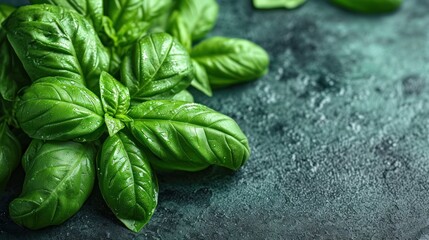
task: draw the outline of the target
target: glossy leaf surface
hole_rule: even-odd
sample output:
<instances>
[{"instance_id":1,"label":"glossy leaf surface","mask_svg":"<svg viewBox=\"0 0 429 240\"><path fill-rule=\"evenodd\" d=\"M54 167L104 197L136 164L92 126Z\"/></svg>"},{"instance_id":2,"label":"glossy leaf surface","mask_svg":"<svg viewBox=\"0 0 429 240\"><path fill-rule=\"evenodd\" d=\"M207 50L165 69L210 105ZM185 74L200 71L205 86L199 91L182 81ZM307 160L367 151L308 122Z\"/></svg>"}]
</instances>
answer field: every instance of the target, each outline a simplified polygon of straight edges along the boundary
<instances>
[{"instance_id":1,"label":"glossy leaf surface","mask_svg":"<svg viewBox=\"0 0 429 240\"><path fill-rule=\"evenodd\" d=\"M97 32L102 28L103 8L103 0L29 0L33 4L50 4L73 10L84 16L91 21Z\"/></svg>"},{"instance_id":2,"label":"glossy leaf surface","mask_svg":"<svg viewBox=\"0 0 429 240\"><path fill-rule=\"evenodd\" d=\"M151 169L148 160L148 155L140 150L133 139L121 131L115 135L107 138L103 145L101 153L97 161L98 176L100 189L103 196L107 204L120 221L121 221L131 230L136 232L140 231L153 215L157 204L158 188L156 178Z\"/></svg>"},{"instance_id":3,"label":"glossy leaf surface","mask_svg":"<svg viewBox=\"0 0 429 240\"><path fill-rule=\"evenodd\" d=\"M250 153L247 139L237 124L234 120L224 115L204 106L197 104L171 100L155 100L146 102L131 108L129 115L133 120L129 125L133 134L141 143L152 151L156 156L160 158L160 162L152 162L152 164L164 169L195 171L203 169L211 165L217 165L236 170L244 164L249 157Z\"/></svg>"},{"instance_id":4,"label":"glossy leaf surface","mask_svg":"<svg viewBox=\"0 0 429 240\"><path fill-rule=\"evenodd\" d=\"M30 77L34 81L43 77L60 76L84 82L92 90L97 92L99 77L103 70L108 70L110 60L107 51L102 45L90 23L82 16L74 11L69 10L52 5L31 5L21 7L10 16L4 23L8 38Z\"/></svg>"},{"instance_id":5,"label":"glossy leaf surface","mask_svg":"<svg viewBox=\"0 0 429 240\"><path fill-rule=\"evenodd\" d=\"M98 129L103 126L104 119L103 118L104 114L101 103L96 95L81 85L76 83L72 80L58 77L44 78L37 81L24 91L17 108L16 117L22 129L30 136L37 139L52 140L69 140L85 136L94 132Z\"/></svg>"},{"instance_id":6,"label":"glossy leaf surface","mask_svg":"<svg viewBox=\"0 0 429 240\"><path fill-rule=\"evenodd\" d=\"M268 70L269 57L265 50L259 46L247 40L221 37L215 37L206 40L197 45L192 51L191 55L194 60L204 67L208 75L210 83L213 87L223 87L253 80L266 74Z\"/></svg>"},{"instance_id":7,"label":"glossy leaf surface","mask_svg":"<svg viewBox=\"0 0 429 240\"><path fill-rule=\"evenodd\" d=\"M40 143L40 140L34 140L39 142L36 149L32 149L31 153L27 153L25 167L26 174L21 195L10 203L9 210L12 220L18 224L31 229L39 229L49 226L61 224L75 214L82 206L91 192L93 187L95 176L95 170L94 161L96 154L95 150L92 146L71 142L52 142Z\"/></svg>"},{"instance_id":8,"label":"glossy leaf surface","mask_svg":"<svg viewBox=\"0 0 429 240\"><path fill-rule=\"evenodd\" d=\"M135 44L124 58L121 69L121 82L130 89L131 100L146 100L158 96L171 96L183 90L188 87L193 77L191 61L189 55L186 51L174 38L167 34L163 33L154 33L143 38Z\"/></svg>"}]
</instances>

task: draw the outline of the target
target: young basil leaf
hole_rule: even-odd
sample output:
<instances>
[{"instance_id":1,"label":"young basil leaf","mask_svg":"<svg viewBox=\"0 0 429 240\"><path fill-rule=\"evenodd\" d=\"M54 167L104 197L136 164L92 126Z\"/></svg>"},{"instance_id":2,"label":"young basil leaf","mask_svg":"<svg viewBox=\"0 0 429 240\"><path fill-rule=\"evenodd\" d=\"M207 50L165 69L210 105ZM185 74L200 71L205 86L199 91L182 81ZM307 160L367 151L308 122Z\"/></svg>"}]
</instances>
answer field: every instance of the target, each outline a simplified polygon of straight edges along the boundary
<instances>
[{"instance_id":1,"label":"young basil leaf","mask_svg":"<svg viewBox=\"0 0 429 240\"><path fill-rule=\"evenodd\" d=\"M191 57L202 66L205 68L211 85L217 88L250 81L262 76L268 72L269 57L266 51L259 46L247 40L219 37L214 37L202 42L193 49L191 53Z\"/></svg>"},{"instance_id":2,"label":"young basil leaf","mask_svg":"<svg viewBox=\"0 0 429 240\"><path fill-rule=\"evenodd\" d=\"M131 99L141 101L153 98L157 96L171 96L183 90L188 87L193 77L191 61L189 55L183 47L170 35L163 33L153 33L143 38L137 42L124 58L121 68L121 81L130 91Z\"/></svg>"},{"instance_id":3,"label":"young basil leaf","mask_svg":"<svg viewBox=\"0 0 429 240\"><path fill-rule=\"evenodd\" d=\"M105 117L105 122L108 130L109 136L113 136L114 135L121 130L125 128L125 124L120 120L112 117L110 115L106 114Z\"/></svg>"},{"instance_id":4,"label":"young basil leaf","mask_svg":"<svg viewBox=\"0 0 429 240\"><path fill-rule=\"evenodd\" d=\"M7 32L7 36L27 72L33 81L43 77L57 76L69 78L78 81L84 80L90 89L97 92L99 76L103 70L108 70L109 64L109 55L97 37L93 28L84 17L75 12L52 5L31 5L21 7L17 10L5 21L3 25Z\"/></svg>"},{"instance_id":5,"label":"young basil leaf","mask_svg":"<svg viewBox=\"0 0 429 240\"><path fill-rule=\"evenodd\" d=\"M190 31L192 40L197 40L203 38L214 26L216 22L218 15L219 7L216 0L179 0L177 6L176 10L181 17L182 17L188 31ZM173 26L170 26L170 33L176 32L180 32L179 30L173 31L174 26L180 26L180 24L176 24L172 23ZM180 20L180 18L172 19L170 21L175 21Z\"/></svg>"},{"instance_id":6,"label":"young basil leaf","mask_svg":"<svg viewBox=\"0 0 429 240\"><path fill-rule=\"evenodd\" d=\"M100 90L101 100L104 112L114 117L117 115L125 115L130 107L130 99L129 90L109 74L106 72L102 72L100 79Z\"/></svg>"},{"instance_id":7,"label":"young basil leaf","mask_svg":"<svg viewBox=\"0 0 429 240\"><path fill-rule=\"evenodd\" d=\"M300 6L306 2L308 0L253 0L253 3L256 8L263 9L268 9L284 7L284 8L291 9L296 8Z\"/></svg>"},{"instance_id":8,"label":"young basil leaf","mask_svg":"<svg viewBox=\"0 0 429 240\"><path fill-rule=\"evenodd\" d=\"M203 169L211 165L217 165L236 170L243 165L249 157L250 153L247 139L237 124L234 120L224 115L206 107L198 104L167 100L152 100L130 108L129 115L133 120L129 125L129 127L136 138L162 160L158 163L151 163L160 166L164 169L177 170L195 171Z\"/></svg>"},{"instance_id":9,"label":"young basil leaf","mask_svg":"<svg viewBox=\"0 0 429 240\"><path fill-rule=\"evenodd\" d=\"M30 137L45 140L70 140L81 137L95 132L98 128L103 127L104 118L104 114L101 103L96 95L82 85L76 84L73 80L57 77L47 77L39 80L33 83L29 88L25 89L17 107L16 117L21 127Z\"/></svg>"},{"instance_id":10,"label":"young basil leaf","mask_svg":"<svg viewBox=\"0 0 429 240\"><path fill-rule=\"evenodd\" d=\"M112 136L125 127L125 126L122 120L125 117L130 106L130 97L128 88L125 87L110 75L106 72L102 72L100 79L100 89L101 99L103 107L105 113L105 122L110 136Z\"/></svg>"},{"instance_id":11,"label":"young basil leaf","mask_svg":"<svg viewBox=\"0 0 429 240\"><path fill-rule=\"evenodd\" d=\"M158 190L157 180L150 167L147 154L142 152L131 137L122 132L120 132L115 135L108 137L102 147L101 154L97 160L97 170L100 190L107 204L119 220L125 224L129 229L135 232L139 232L150 219L154 212L157 204Z\"/></svg>"},{"instance_id":12,"label":"young basil leaf","mask_svg":"<svg viewBox=\"0 0 429 240\"><path fill-rule=\"evenodd\" d=\"M95 176L95 169L94 162L96 155L95 149L91 146L73 142L54 142L40 143L39 141L37 149L31 148L32 153L27 155L32 157L27 159L24 166L26 173L23 188L21 195L10 203L9 210L12 220L18 224L31 229L39 229L49 226L61 224L75 214L82 206L91 193L93 187Z\"/></svg>"},{"instance_id":13,"label":"young basil leaf","mask_svg":"<svg viewBox=\"0 0 429 240\"><path fill-rule=\"evenodd\" d=\"M17 91L26 85L30 83L29 78L24 69L22 65L9 43L6 36L6 32L2 29L1 24L16 8L4 4L0 4L0 67L0 98L10 101L14 101L16 96Z\"/></svg>"},{"instance_id":14,"label":"young basil leaf","mask_svg":"<svg viewBox=\"0 0 429 240\"><path fill-rule=\"evenodd\" d=\"M349 10L358 12L367 13L381 13L394 11L400 7L403 1L401 0L358 0L360 1L352 0L331 0L331 2L339 6Z\"/></svg>"},{"instance_id":15,"label":"young basil leaf","mask_svg":"<svg viewBox=\"0 0 429 240\"><path fill-rule=\"evenodd\" d=\"M13 134L10 130L5 121L0 122L0 164L0 191L4 188L11 175L12 171L19 165L21 156L21 146L17 138Z\"/></svg>"},{"instance_id":16,"label":"young basil leaf","mask_svg":"<svg viewBox=\"0 0 429 240\"><path fill-rule=\"evenodd\" d=\"M197 61L193 60L192 60L194 72L194 79L191 83L191 85L208 96L212 96L213 95L208 76L206 71Z\"/></svg>"},{"instance_id":17,"label":"young basil leaf","mask_svg":"<svg viewBox=\"0 0 429 240\"><path fill-rule=\"evenodd\" d=\"M97 32L102 29L103 7L103 0L30 0L30 3L35 4L50 4L74 10L88 19L92 23L94 27Z\"/></svg>"}]
</instances>

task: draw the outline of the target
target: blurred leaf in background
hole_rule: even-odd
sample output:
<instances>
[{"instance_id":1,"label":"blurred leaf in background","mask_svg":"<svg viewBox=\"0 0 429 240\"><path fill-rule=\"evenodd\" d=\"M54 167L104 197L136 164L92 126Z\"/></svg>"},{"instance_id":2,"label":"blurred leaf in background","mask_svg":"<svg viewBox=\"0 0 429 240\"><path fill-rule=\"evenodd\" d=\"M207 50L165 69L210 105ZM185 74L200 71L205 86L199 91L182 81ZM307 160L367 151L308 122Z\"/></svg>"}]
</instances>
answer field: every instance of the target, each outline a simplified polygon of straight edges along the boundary
<instances>
[{"instance_id":1,"label":"blurred leaf in background","mask_svg":"<svg viewBox=\"0 0 429 240\"><path fill-rule=\"evenodd\" d=\"M403 1L404 0L331 0L331 2L335 4L348 10L353 11L364 13L382 13L394 11L400 7Z\"/></svg>"},{"instance_id":2,"label":"blurred leaf in background","mask_svg":"<svg viewBox=\"0 0 429 240\"><path fill-rule=\"evenodd\" d=\"M306 0L253 0L253 3L256 8L263 9L282 8L292 9L300 6L306 2Z\"/></svg>"}]
</instances>

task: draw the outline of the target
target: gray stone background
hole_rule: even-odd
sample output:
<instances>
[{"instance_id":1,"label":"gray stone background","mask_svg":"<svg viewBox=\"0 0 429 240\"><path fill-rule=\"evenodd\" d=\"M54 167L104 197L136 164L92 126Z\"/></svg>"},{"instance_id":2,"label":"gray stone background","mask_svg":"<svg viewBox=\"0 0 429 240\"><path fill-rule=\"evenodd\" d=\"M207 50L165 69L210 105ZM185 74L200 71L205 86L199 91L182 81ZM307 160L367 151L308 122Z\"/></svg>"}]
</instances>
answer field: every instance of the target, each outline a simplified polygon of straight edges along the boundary
<instances>
[{"instance_id":1,"label":"gray stone background","mask_svg":"<svg viewBox=\"0 0 429 240\"><path fill-rule=\"evenodd\" d=\"M81 211L63 225L38 231L28 231L12 223L7 214L7 203L20 192L15 177L6 194L0 198L0 239L289 239L429 239L429 74L429 1L423 0L406 1L399 11L391 14L370 16L351 13L331 6L327 1L311 0L301 8L291 11L281 9L266 11L254 10L250 0L219 0L221 9L218 24L211 34L249 39L266 48L272 58L269 74L255 82L219 91L210 99L196 92L196 100L235 118L248 137L252 148L252 157L243 168L236 173L213 167L198 173L182 173L160 176L159 205L151 221L144 230L136 234L125 229L104 204L99 192L96 189ZM3 1L20 5L23 1Z\"/></svg>"}]
</instances>

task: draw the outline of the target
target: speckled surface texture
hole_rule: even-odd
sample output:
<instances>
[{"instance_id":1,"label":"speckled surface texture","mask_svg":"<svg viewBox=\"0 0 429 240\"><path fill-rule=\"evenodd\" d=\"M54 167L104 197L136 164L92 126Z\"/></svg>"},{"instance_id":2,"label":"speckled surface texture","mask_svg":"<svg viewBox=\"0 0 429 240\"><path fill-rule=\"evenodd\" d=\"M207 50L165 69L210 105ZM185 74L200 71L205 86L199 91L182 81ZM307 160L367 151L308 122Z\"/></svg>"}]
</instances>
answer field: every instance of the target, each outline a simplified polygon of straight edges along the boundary
<instances>
[{"instance_id":1,"label":"speckled surface texture","mask_svg":"<svg viewBox=\"0 0 429 240\"><path fill-rule=\"evenodd\" d=\"M283 10L259 11L253 9L250 0L220 0L221 11L218 23L212 34L251 39L268 50L272 61L269 74L256 82L219 91L210 99L196 93L196 100L233 117L248 135L252 150L252 157L244 167L236 173L221 169L212 168L198 173L160 176L159 206L151 221L144 230L136 234L125 229L104 204L99 192L95 191L81 211L63 225L39 231L28 231L13 224L7 216L7 204L18 192L19 178L14 178L6 194L0 199L0 239L18 238L35 239L429 239L429 14L429 2L424 0L406 1L400 11L389 15L373 16L358 15L335 8L324 1L313 0L298 10L290 11Z\"/></svg>"}]
</instances>

